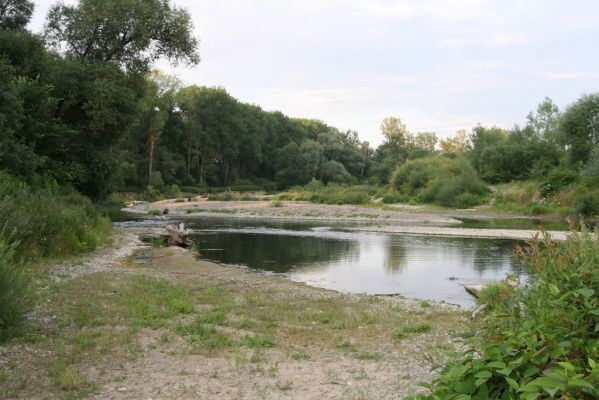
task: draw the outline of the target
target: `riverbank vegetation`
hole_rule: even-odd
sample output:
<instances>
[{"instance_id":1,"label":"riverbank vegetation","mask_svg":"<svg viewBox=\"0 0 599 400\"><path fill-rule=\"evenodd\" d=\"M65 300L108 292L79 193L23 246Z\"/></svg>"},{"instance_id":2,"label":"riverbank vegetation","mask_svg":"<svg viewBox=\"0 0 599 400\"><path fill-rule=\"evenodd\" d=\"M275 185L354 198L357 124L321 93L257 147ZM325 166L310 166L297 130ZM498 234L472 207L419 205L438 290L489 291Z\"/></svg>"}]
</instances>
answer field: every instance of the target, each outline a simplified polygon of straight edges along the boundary
<instances>
[{"instance_id":1,"label":"riverbank vegetation","mask_svg":"<svg viewBox=\"0 0 599 400\"><path fill-rule=\"evenodd\" d=\"M232 191L262 191L274 193L307 185L314 180L343 189L339 198L319 194L334 190L319 189L307 197L323 203L365 203L381 197L389 201L425 202L452 207L469 207L490 202L495 209L530 213L597 214L599 149L593 123L599 113L599 94L586 94L562 111L548 98L526 117L525 125L508 128L477 126L440 140L434 132L411 132L398 116L386 118L380 126L385 141L375 149L351 130L343 131L318 120L294 118L237 100L223 88L188 86L173 77L151 69L158 58L195 65L200 59L188 12L163 1L111 3L83 0L74 5L56 5L50 10L44 32L39 36L25 29L34 4L25 0L13 0L15 14L6 14L0 34L0 86L2 90L0 127L5 134L0 139L0 168L26 182L38 176L48 176L62 186L68 186L97 201L115 192L125 192L146 200ZM538 186L527 197L519 196L517 201L494 186L519 185L525 181ZM117 32L127 39L122 43L105 32ZM91 26L104 34L94 36L82 27ZM441 174L424 172L447 167ZM126 30L126 26L137 26L138 30Z\"/></svg>"},{"instance_id":2,"label":"riverbank vegetation","mask_svg":"<svg viewBox=\"0 0 599 400\"><path fill-rule=\"evenodd\" d=\"M424 400L443 399L535 399L544 398L567 399L596 399L599 395L599 350L597 346L597 328L599 324L599 301L597 295L599 280L599 237L587 231L575 235L562 244L547 237L530 242L529 247L517 249L517 253L535 274L533 279L525 288L514 289L495 284L485 290L481 302L489 306L479 335L470 341L472 348L466 357L445 366L439 376L429 385L430 393L407 398Z\"/></svg>"}]
</instances>

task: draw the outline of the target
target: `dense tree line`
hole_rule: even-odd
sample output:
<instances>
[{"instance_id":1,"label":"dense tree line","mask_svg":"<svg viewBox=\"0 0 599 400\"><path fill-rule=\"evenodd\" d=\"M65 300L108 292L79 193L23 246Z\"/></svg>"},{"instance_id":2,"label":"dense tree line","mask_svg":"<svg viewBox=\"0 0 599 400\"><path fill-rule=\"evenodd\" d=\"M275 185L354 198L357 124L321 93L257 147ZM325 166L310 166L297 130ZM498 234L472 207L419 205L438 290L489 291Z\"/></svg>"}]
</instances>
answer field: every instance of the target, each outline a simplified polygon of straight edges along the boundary
<instances>
[{"instance_id":1,"label":"dense tree line","mask_svg":"<svg viewBox=\"0 0 599 400\"><path fill-rule=\"evenodd\" d=\"M37 36L26 29L34 5L26 0L0 0L0 168L27 179L44 174L95 199L114 191L141 191L150 186L160 189L173 185L201 187L242 185L278 189L305 184L315 179L327 184L365 182L387 184L398 167L411 160L441 155L452 158L465 158L487 183L546 177L555 167L589 175L596 174L599 150L599 94L584 95L562 113L550 99L545 99L535 112L528 114L526 125L508 130L480 125L440 141L433 132L411 133L399 118L389 117L380 126L385 140L375 151L353 131L341 131L320 121L290 118L279 112L264 111L259 106L238 101L223 88L184 86L177 79L152 70L153 62L160 58L193 65L199 62L198 47L189 14L164 0L126 0L122 1L82 0L74 5L57 4L50 9L43 34Z\"/></svg>"},{"instance_id":2,"label":"dense tree line","mask_svg":"<svg viewBox=\"0 0 599 400\"><path fill-rule=\"evenodd\" d=\"M25 178L48 174L60 183L72 185L84 194L97 198L118 190L142 190L148 185L160 188L167 185L226 186L240 180L275 185L280 188L307 183L313 178L328 182L345 182L366 177L371 151L367 143L361 143L354 131L342 132L319 121L288 118L280 112L267 112L255 105L239 102L222 88L183 87L176 79L151 71L153 61L162 57L177 62L197 63L199 58L189 14L163 0L130 0L122 1L82 0L76 5L56 4L49 12L43 35L39 36L25 30L34 5L26 0L1 0L0 5L1 25L0 40L0 128L3 132L0 145L0 168Z\"/></svg>"}]
</instances>

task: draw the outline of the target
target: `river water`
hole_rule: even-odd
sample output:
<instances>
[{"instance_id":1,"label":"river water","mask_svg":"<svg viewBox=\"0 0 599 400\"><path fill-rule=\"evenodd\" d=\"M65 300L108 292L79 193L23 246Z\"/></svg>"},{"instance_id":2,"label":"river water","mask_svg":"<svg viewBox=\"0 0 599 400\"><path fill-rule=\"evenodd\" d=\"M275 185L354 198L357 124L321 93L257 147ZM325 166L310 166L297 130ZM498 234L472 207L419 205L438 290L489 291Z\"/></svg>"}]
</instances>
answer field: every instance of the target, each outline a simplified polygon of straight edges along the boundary
<instances>
[{"instance_id":1,"label":"river water","mask_svg":"<svg viewBox=\"0 0 599 400\"><path fill-rule=\"evenodd\" d=\"M200 259L248 268L275 274L283 274L293 280L304 282L310 285L352 293L383 294L400 294L406 297L442 301L468 307L474 305L474 300L464 289L463 285L484 283L503 279L506 274L518 274L524 282L527 277L526 268L517 260L512 257L512 251L518 242L511 240L421 236L360 232L346 230L347 226L318 223L261 222L230 219L197 219L187 221L196 233L193 238Z\"/></svg>"}]
</instances>

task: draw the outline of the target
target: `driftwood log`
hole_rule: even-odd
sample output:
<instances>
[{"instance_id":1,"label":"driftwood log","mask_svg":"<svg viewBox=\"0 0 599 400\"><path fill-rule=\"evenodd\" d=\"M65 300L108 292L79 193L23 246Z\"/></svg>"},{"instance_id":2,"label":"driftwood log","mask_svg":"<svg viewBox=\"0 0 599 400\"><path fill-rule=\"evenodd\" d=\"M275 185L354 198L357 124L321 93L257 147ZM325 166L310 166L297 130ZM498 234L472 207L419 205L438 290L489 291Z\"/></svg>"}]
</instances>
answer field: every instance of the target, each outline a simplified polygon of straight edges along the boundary
<instances>
[{"instance_id":1,"label":"driftwood log","mask_svg":"<svg viewBox=\"0 0 599 400\"><path fill-rule=\"evenodd\" d=\"M182 222L178 226L172 225L166 225L165 228L167 233L162 236L169 246L173 246L186 247L191 246L192 242L188 237L192 232L189 228L188 230Z\"/></svg>"}]
</instances>

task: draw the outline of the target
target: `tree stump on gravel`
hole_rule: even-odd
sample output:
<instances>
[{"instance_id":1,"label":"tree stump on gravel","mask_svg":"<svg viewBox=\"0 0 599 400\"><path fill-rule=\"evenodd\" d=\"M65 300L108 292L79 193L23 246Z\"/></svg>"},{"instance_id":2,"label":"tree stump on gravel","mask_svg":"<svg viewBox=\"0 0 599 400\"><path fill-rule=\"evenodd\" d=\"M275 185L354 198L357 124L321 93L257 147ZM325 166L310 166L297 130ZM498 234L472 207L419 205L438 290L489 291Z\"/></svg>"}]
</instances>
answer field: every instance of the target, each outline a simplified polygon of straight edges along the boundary
<instances>
[{"instance_id":1,"label":"tree stump on gravel","mask_svg":"<svg viewBox=\"0 0 599 400\"><path fill-rule=\"evenodd\" d=\"M182 222L179 226L171 225L166 225L165 228L167 232L163 237L169 246L177 246L186 248L192 244L192 241L188 237L193 231L189 229L186 229Z\"/></svg>"}]
</instances>

